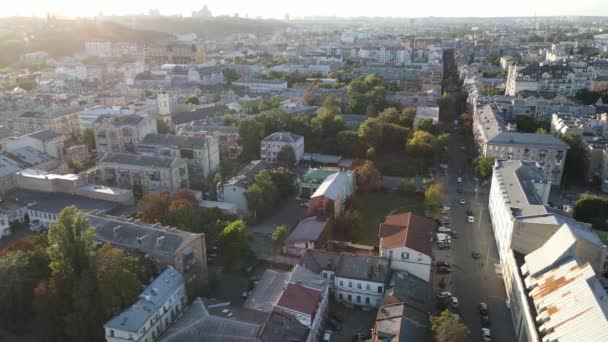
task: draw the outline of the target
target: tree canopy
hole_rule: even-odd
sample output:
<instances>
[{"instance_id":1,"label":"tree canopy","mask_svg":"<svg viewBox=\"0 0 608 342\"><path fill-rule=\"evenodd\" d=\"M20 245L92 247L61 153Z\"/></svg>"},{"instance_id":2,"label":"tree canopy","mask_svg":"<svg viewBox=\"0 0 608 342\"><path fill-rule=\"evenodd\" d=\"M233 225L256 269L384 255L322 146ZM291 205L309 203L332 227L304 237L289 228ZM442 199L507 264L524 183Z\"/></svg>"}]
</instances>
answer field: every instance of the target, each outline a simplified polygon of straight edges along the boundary
<instances>
[{"instance_id":1,"label":"tree canopy","mask_svg":"<svg viewBox=\"0 0 608 342\"><path fill-rule=\"evenodd\" d=\"M575 203L573 210L573 217L578 221L589 223L596 229L607 230L608 232L608 198L589 194L581 194Z\"/></svg>"},{"instance_id":2,"label":"tree canopy","mask_svg":"<svg viewBox=\"0 0 608 342\"><path fill-rule=\"evenodd\" d=\"M491 176L493 172L494 162L494 158L490 157L478 157L474 159L473 164L475 172L481 177L486 179L490 177L492 177Z\"/></svg>"},{"instance_id":3,"label":"tree canopy","mask_svg":"<svg viewBox=\"0 0 608 342\"><path fill-rule=\"evenodd\" d=\"M220 255L224 265L229 269L233 269L253 256L246 230L245 222L241 220L237 220L229 223L218 236L218 240Z\"/></svg>"},{"instance_id":4,"label":"tree canopy","mask_svg":"<svg viewBox=\"0 0 608 342\"><path fill-rule=\"evenodd\" d=\"M450 311L446 309L438 316L431 316L431 328L435 336L436 342L468 342L471 338L469 329L462 323L458 321Z\"/></svg>"}]
</instances>

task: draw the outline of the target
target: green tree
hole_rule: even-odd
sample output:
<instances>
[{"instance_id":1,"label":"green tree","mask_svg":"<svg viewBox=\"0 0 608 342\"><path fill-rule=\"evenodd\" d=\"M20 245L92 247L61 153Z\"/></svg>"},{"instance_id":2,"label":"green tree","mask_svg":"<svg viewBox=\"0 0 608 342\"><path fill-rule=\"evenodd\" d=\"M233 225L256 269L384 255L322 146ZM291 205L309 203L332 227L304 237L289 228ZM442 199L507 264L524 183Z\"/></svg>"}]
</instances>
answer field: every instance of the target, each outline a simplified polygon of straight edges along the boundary
<instances>
[{"instance_id":1,"label":"green tree","mask_svg":"<svg viewBox=\"0 0 608 342\"><path fill-rule=\"evenodd\" d=\"M218 241L220 256L226 268L230 269L234 269L239 266L242 262L247 260L253 256L254 254L251 249L244 221L240 220L236 220L227 225L218 236Z\"/></svg>"},{"instance_id":2,"label":"green tree","mask_svg":"<svg viewBox=\"0 0 608 342\"><path fill-rule=\"evenodd\" d=\"M447 133L442 133L444 134L439 134L437 137L437 141L438 147L442 150L447 150L448 147L450 142L450 135Z\"/></svg>"},{"instance_id":3,"label":"green tree","mask_svg":"<svg viewBox=\"0 0 608 342\"><path fill-rule=\"evenodd\" d=\"M407 151L422 156L428 157L433 155L432 153L436 150L437 146L437 138L429 132L422 130L416 130L412 136L408 141L406 147Z\"/></svg>"},{"instance_id":4,"label":"green tree","mask_svg":"<svg viewBox=\"0 0 608 342\"><path fill-rule=\"evenodd\" d=\"M424 118L419 120L416 124L416 130L421 130L434 134L436 129L436 126L433 119L429 118Z\"/></svg>"},{"instance_id":5,"label":"green tree","mask_svg":"<svg viewBox=\"0 0 608 342\"><path fill-rule=\"evenodd\" d=\"M383 151L391 151L398 152L403 150L411 132L409 128L401 126L397 124L389 123L384 123L382 126L382 141L381 145Z\"/></svg>"},{"instance_id":6,"label":"green tree","mask_svg":"<svg viewBox=\"0 0 608 342\"><path fill-rule=\"evenodd\" d=\"M369 147L379 148L382 141L383 129L383 125L381 121L376 118L369 118L359 127L358 131L358 135L361 140Z\"/></svg>"},{"instance_id":7,"label":"green tree","mask_svg":"<svg viewBox=\"0 0 608 342\"><path fill-rule=\"evenodd\" d=\"M345 130L345 126L343 121L334 107L330 106L331 107L322 107L317 114L311 120L311 126L313 134L320 139L326 139L330 137L335 137L339 131Z\"/></svg>"},{"instance_id":8,"label":"green tree","mask_svg":"<svg viewBox=\"0 0 608 342\"><path fill-rule=\"evenodd\" d=\"M548 132L544 127L540 127L536 129L535 133L538 134L548 134Z\"/></svg>"},{"instance_id":9,"label":"green tree","mask_svg":"<svg viewBox=\"0 0 608 342\"><path fill-rule=\"evenodd\" d=\"M404 108L401 113L399 119L399 125L410 128L410 129L413 128L413 125L416 113L416 109L412 108Z\"/></svg>"},{"instance_id":10,"label":"green tree","mask_svg":"<svg viewBox=\"0 0 608 342\"><path fill-rule=\"evenodd\" d=\"M364 152L364 147L359 139L357 132L348 130L338 132L336 139L338 153L344 157L353 158L362 157Z\"/></svg>"},{"instance_id":11,"label":"green tree","mask_svg":"<svg viewBox=\"0 0 608 342\"><path fill-rule=\"evenodd\" d=\"M463 324L455 319L454 315L450 311L446 309L438 316L431 316L431 329L435 336L436 342L468 342L471 338L469 329Z\"/></svg>"},{"instance_id":12,"label":"green tree","mask_svg":"<svg viewBox=\"0 0 608 342\"><path fill-rule=\"evenodd\" d=\"M283 225L279 225L281 226L277 226L272 234L272 240L275 245L280 246L288 236L288 230L287 226Z\"/></svg>"},{"instance_id":13,"label":"green tree","mask_svg":"<svg viewBox=\"0 0 608 342\"><path fill-rule=\"evenodd\" d=\"M332 224L333 226L331 229L333 239L345 241L358 242L361 237L362 232L364 228L363 224L363 220L360 212L354 209L348 209L342 214L335 218Z\"/></svg>"},{"instance_id":14,"label":"green tree","mask_svg":"<svg viewBox=\"0 0 608 342\"><path fill-rule=\"evenodd\" d=\"M333 96L328 96L324 99L322 107L325 108L331 112L339 114L341 112L340 108L341 106L337 99Z\"/></svg>"},{"instance_id":15,"label":"green tree","mask_svg":"<svg viewBox=\"0 0 608 342\"><path fill-rule=\"evenodd\" d=\"M279 163L290 169L294 167L296 159L294 150L293 149L290 145L284 145L281 149L277 154L277 159L278 163Z\"/></svg>"},{"instance_id":16,"label":"green tree","mask_svg":"<svg viewBox=\"0 0 608 342\"><path fill-rule=\"evenodd\" d=\"M248 161L252 160L259 159L260 154L260 147L264 132L262 125L258 121L254 120L240 120L239 123L239 137L241 145L243 149L240 156L243 161Z\"/></svg>"},{"instance_id":17,"label":"green tree","mask_svg":"<svg viewBox=\"0 0 608 342\"><path fill-rule=\"evenodd\" d=\"M254 179L254 183L245 191L245 196L247 200L248 208L253 212L254 217L263 216L269 213L277 203L279 193L277 187L272 180L271 174L267 171L262 171L256 175Z\"/></svg>"},{"instance_id":18,"label":"green tree","mask_svg":"<svg viewBox=\"0 0 608 342\"><path fill-rule=\"evenodd\" d=\"M490 157L478 157L474 159L473 164L475 172L482 178L486 179L490 177L492 177L491 176L493 172L494 162L494 158Z\"/></svg>"},{"instance_id":19,"label":"green tree","mask_svg":"<svg viewBox=\"0 0 608 342\"><path fill-rule=\"evenodd\" d=\"M286 199L295 192L295 174L289 170L283 167L278 167L271 171L271 177L272 181L277 188L278 198L280 200Z\"/></svg>"},{"instance_id":20,"label":"green tree","mask_svg":"<svg viewBox=\"0 0 608 342\"><path fill-rule=\"evenodd\" d=\"M575 203L573 210L573 217L578 221L592 224L594 229L608 230L608 198L589 194L581 194Z\"/></svg>"},{"instance_id":21,"label":"green tree","mask_svg":"<svg viewBox=\"0 0 608 342\"><path fill-rule=\"evenodd\" d=\"M90 150L95 149L96 145L94 129L89 127L84 129L81 134L80 140L81 144L85 145Z\"/></svg>"},{"instance_id":22,"label":"green tree","mask_svg":"<svg viewBox=\"0 0 608 342\"><path fill-rule=\"evenodd\" d=\"M95 256L96 274L99 292L99 303L106 317L111 317L133 303L141 291L141 281L144 274L143 264L140 258L135 256L130 255L122 249L116 248L108 244L104 244L97 252Z\"/></svg>"},{"instance_id":23,"label":"green tree","mask_svg":"<svg viewBox=\"0 0 608 342\"><path fill-rule=\"evenodd\" d=\"M392 107L384 109L382 112L379 113L378 118L381 122L391 124L395 124L399 125L401 123L400 120L400 115L398 111L393 107Z\"/></svg>"},{"instance_id":24,"label":"green tree","mask_svg":"<svg viewBox=\"0 0 608 342\"><path fill-rule=\"evenodd\" d=\"M64 276L70 278L77 278L90 264L91 258L95 253L95 245L93 241L94 233L94 228L88 224L89 222L85 215L74 206L69 206L62 210L59 215L57 222L51 224L48 233L48 238L49 244L48 251L50 262L50 267L53 273L60 273Z\"/></svg>"},{"instance_id":25,"label":"green tree","mask_svg":"<svg viewBox=\"0 0 608 342\"><path fill-rule=\"evenodd\" d=\"M224 79L227 86L229 86L235 81L238 79L238 75L236 71L233 69L229 68L225 68L223 71Z\"/></svg>"},{"instance_id":26,"label":"green tree","mask_svg":"<svg viewBox=\"0 0 608 342\"><path fill-rule=\"evenodd\" d=\"M200 102L198 97L196 96L188 96L186 99L185 103L191 105L200 105Z\"/></svg>"}]
</instances>

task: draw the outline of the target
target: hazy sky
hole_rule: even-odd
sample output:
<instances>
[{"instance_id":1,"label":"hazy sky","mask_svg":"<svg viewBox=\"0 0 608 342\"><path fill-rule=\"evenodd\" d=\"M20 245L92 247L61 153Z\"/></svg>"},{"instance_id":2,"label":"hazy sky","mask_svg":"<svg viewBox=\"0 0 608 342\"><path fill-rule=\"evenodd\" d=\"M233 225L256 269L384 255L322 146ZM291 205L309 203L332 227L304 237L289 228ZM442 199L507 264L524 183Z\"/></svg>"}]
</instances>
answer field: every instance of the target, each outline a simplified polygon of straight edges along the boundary
<instances>
[{"instance_id":1,"label":"hazy sky","mask_svg":"<svg viewBox=\"0 0 608 342\"><path fill-rule=\"evenodd\" d=\"M470 0L376 0L369 1L359 0L201 0L101 0L3 0L0 9L0 16L11 16L16 15L29 16L33 15L42 16L48 12L59 13L69 16L92 16L101 11L105 14L130 14L147 13L150 8L158 8L163 15L178 14L189 16L192 10L199 9L206 3L214 15L225 14L231 15L238 12L241 16L273 18L283 18L286 12L292 17L320 15L325 16L335 15L340 17L359 16L423 17L432 16L533 16L535 12L539 16L568 15L601 15L608 16L608 0L514 0L504 1Z\"/></svg>"}]
</instances>

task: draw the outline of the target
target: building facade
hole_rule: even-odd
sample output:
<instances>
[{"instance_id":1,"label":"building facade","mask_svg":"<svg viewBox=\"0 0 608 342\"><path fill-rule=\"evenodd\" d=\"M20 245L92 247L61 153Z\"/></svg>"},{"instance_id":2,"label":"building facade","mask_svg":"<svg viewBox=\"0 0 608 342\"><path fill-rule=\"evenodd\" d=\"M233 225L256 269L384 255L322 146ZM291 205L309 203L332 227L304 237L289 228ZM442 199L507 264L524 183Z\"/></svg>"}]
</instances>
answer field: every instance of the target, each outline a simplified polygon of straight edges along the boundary
<instances>
[{"instance_id":1,"label":"building facade","mask_svg":"<svg viewBox=\"0 0 608 342\"><path fill-rule=\"evenodd\" d=\"M97 153L105 153L109 152L118 153L136 153L138 143L148 134L157 132L156 122L153 117L149 116L129 115L101 115L93 124Z\"/></svg>"},{"instance_id":2,"label":"building facade","mask_svg":"<svg viewBox=\"0 0 608 342\"><path fill-rule=\"evenodd\" d=\"M261 159L268 163L275 163L279 162L278 157L279 154L283 148L289 147L293 149L296 166L302 158L304 151L304 137L299 135L287 132L276 132L266 137L261 141L260 154Z\"/></svg>"}]
</instances>

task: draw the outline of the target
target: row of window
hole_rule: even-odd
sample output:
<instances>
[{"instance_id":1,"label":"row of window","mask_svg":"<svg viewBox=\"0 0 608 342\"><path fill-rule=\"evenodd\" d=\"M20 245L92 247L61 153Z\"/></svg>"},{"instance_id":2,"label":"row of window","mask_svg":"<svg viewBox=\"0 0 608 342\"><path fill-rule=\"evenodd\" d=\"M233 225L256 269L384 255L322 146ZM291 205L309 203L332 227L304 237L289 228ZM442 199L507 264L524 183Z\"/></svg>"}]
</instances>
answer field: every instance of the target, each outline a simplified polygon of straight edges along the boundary
<instances>
[{"instance_id":1,"label":"row of window","mask_svg":"<svg viewBox=\"0 0 608 342\"><path fill-rule=\"evenodd\" d=\"M356 296L354 302L353 300L353 296L350 294L349 293L346 297L349 302L353 303L362 304L362 297L359 295ZM364 303L368 305L371 305L371 300L370 298L366 296L364 299ZM339 293L338 296L339 300L344 301L344 295L341 293Z\"/></svg>"},{"instance_id":2,"label":"row of window","mask_svg":"<svg viewBox=\"0 0 608 342\"><path fill-rule=\"evenodd\" d=\"M364 289L363 288L363 284L361 282L357 282L356 284L356 288L360 290ZM368 291L372 291L371 286L371 284L367 283L369 284L365 284L365 290ZM382 287L381 285L377 287L377 293L382 293L383 289L383 285ZM348 288L353 288L353 283L352 281L348 281ZM342 280L339 281L339 286L341 287L345 287L344 285L344 281Z\"/></svg>"},{"instance_id":3,"label":"row of window","mask_svg":"<svg viewBox=\"0 0 608 342\"><path fill-rule=\"evenodd\" d=\"M56 220L58 219L58 215L56 214L51 214L40 212L35 211L31 211L29 215L33 218L37 218L49 220Z\"/></svg>"}]
</instances>

